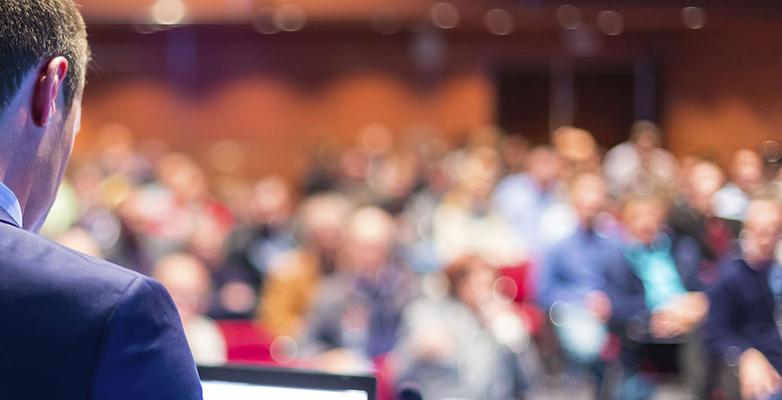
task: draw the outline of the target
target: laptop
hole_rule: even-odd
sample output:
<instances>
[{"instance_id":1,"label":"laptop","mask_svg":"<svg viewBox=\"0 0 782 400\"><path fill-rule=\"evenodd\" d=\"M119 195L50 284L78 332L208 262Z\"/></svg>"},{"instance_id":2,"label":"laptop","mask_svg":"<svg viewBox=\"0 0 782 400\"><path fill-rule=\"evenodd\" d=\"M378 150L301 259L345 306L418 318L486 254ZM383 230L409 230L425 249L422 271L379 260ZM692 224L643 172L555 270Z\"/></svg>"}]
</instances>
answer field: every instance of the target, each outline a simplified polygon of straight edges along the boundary
<instances>
[{"instance_id":1,"label":"laptop","mask_svg":"<svg viewBox=\"0 0 782 400\"><path fill-rule=\"evenodd\" d=\"M291 399L312 400L376 400L376 379L370 376L336 375L313 371L276 368L241 366L225 366L213 367L199 366L198 369L202 384L204 400L287 400Z\"/></svg>"}]
</instances>

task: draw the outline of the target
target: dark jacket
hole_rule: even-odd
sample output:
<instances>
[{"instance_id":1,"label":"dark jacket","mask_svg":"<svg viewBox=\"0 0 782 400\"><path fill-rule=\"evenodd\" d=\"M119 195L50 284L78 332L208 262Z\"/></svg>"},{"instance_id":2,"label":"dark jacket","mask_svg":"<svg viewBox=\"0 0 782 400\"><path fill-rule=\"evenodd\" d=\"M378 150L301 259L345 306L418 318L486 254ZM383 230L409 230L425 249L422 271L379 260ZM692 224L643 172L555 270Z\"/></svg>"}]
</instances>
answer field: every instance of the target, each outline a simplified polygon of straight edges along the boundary
<instances>
[{"instance_id":1,"label":"dark jacket","mask_svg":"<svg viewBox=\"0 0 782 400\"><path fill-rule=\"evenodd\" d=\"M713 355L717 356L730 365L734 365L738 356L747 349L754 348L764 354L778 372L782 373L782 341L774 317L775 303L768 281L769 268L762 270L756 270L748 266L743 260L730 259L725 262L730 264L729 272L708 292L710 308L707 320L703 332L705 345Z\"/></svg>"},{"instance_id":2,"label":"dark jacket","mask_svg":"<svg viewBox=\"0 0 782 400\"><path fill-rule=\"evenodd\" d=\"M648 310L645 298L645 291L642 281L636 274L626 257L622 256L619 262L606 265L605 275L606 291L612 302L612 316L609 322L613 331L636 341L643 341L650 339L648 326L651 316L651 310ZM676 239L670 234L659 236L658 241L664 241L671 245L671 254L682 282L687 291L699 291L703 289L697 275L697 264L691 261L697 258L697 245L690 238L682 238Z\"/></svg>"},{"instance_id":3,"label":"dark jacket","mask_svg":"<svg viewBox=\"0 0 782 400\"><path fill-rule=\"evenodd\" d=\"M196 369L186 341L178 314L166 290L156 281L109 263L102 262L65 248L19 228L7 214L0 209L0 312L3 321L0 331L0 399L183 399L201 399L201 389Z\"/></svg>"}]
</instances>

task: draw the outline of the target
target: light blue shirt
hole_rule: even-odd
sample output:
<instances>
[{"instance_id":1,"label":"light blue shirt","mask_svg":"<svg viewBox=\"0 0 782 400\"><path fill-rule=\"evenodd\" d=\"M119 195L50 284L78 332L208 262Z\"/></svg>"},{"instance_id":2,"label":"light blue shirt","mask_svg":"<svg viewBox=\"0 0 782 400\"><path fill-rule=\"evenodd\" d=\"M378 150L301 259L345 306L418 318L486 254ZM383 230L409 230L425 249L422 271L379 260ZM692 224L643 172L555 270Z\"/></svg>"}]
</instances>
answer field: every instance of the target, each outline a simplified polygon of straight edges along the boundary
<instances>
[{"instance_id":1,"label":"light blue shirt","mask_svg":"<svg viewBox=\"0 0 782 400\"><path fill-rule=\"evenodd\" d=\"M642 282L644 288L645 300L649 310L653 311L665 304L677 295L686 293L687 291L678 271L674 260L670 252L671 248L671 242L666 236L657 239L651 247L636 245L625 250L625 254L635 273Z\"/></svg>"},{"instance_id":2,"label":"light blue shirt","mask_svg":"<svg viewBox=\"0 0 782 400\"><path fill-rule=\"evenodd\" d=\"M0 206L14 221L19 227L23 227L23 219L21 207L19 202L13 191L0 181Z\"/></svg>"},{"instance_id":3,"label":"light blue shirt","mask_svg":"<svg viewBox=\"0 0 782 400\"><path fill-rule=\"evenodd\" d=\"M493 197L493 204L499 212L501 216L507 220L514 232L518 241L533 252L532 257L539 257L543 255L547 247L552 244L545 240L545 226L541 223L547 210L558 202L555 188L543 189L527 174L514 174L503 178L498 184ZM558 239L563 239L565 235Z\"/></svg>"}]
</instances>

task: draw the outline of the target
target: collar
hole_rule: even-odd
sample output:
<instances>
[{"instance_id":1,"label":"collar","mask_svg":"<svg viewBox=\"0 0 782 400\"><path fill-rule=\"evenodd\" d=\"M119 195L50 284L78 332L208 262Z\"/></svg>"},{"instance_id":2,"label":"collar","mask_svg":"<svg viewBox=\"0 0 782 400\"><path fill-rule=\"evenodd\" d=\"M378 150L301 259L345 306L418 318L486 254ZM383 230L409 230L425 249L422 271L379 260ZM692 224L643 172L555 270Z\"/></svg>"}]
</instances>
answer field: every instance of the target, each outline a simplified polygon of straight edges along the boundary
<instances>
[{"instance_id":1,"label":"collar","mask_svg":"<svg viewBox=\"0 0 782 400\"><path fill-rule=\"evenodd\" d=\"M23 226L23 218L20 204L17 198L11 189L7 187L4 183L0 182L0 211L10 217L11 221L6 221L13 224L20 228ZM4 216L0 216L1 219Z\"/></svg>"}]
</instances>

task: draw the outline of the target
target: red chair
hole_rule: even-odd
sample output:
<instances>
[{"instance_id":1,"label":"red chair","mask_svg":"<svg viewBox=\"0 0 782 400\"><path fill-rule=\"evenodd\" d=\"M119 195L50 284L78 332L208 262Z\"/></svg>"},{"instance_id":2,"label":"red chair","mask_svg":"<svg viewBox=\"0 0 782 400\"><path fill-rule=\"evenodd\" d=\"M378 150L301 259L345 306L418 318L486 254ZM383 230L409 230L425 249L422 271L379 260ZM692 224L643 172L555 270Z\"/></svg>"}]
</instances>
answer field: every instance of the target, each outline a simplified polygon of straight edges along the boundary
<instances>
[{"instance_id":1,"label":"red chair","mask_svg":"<svg viewBox=\"0 0 782 400\"><path fill-rule=\"evenodd\" d=\"M222 332L226 342L227 350L227 359L229 363L269 364L274 362L270 354L271 339L269 334L265 332L263 328L259 326L252 321L246 320L220 320L218 325Z\"/></svg>"},{"instance_id":2,"label":"red chair","mask_svg":"<svg viewBox=\"0 0 782 400\"><path fill-rule=\"evenodd\" d=\"M511 298L519 305L520 312L527 323L532 335L536 335L541 331L545 315L534 302L534 265L528 261L519 265L515 266L504 267L500 269L500 276L508 279L503 281L504 284L498 289Z\"/></svg>"}]
</instances>

